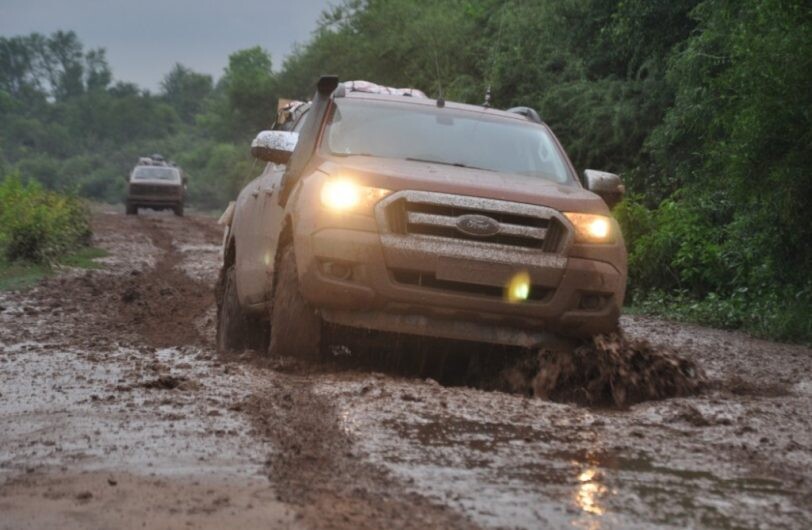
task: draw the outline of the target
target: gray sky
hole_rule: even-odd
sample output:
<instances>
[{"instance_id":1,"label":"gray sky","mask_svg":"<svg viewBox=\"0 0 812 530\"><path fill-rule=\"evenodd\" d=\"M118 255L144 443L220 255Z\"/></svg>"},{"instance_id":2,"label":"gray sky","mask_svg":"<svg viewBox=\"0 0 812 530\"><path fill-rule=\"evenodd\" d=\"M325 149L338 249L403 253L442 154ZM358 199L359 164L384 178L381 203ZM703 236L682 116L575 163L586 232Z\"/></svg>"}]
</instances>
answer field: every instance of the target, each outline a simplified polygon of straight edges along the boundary
<instances>
[{"instance_id":1,"label":"gray sky","mask_svg":"<svg viewBox=\"0 0 812 530\"><path fill-rule=\"evenodd\" d=\"M75 31L87 49L105 47L116 80L130 81L154 91L158 90L160 81L176 61L218 79L227 63L228 55L237 50L258 45L271 52L275 70L279 68L295 42L307 42L322 10L332 4L338 4L340 0L129 0L0 0L0 35L7 37L35 32L50 33L58 29Z\"/></svg>"}]
</instances>

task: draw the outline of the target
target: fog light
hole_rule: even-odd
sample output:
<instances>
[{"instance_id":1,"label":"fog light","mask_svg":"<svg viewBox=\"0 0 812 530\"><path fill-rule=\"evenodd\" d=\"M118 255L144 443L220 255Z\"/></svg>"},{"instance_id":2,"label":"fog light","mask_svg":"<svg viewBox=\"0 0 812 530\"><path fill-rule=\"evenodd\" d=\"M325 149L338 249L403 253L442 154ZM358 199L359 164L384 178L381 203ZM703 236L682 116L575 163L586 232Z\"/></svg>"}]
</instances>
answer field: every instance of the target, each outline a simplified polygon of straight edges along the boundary
<instances>
[{"instance_id":1,"label":"fog light","mask_svg":"<svg viewBox=\"0 0 812 530\"><path fill-rule=\"evenodd\" d=\"M579 307L584 310L591 311L596 311L601 309L604 305L607 297L603 295L593 294L586 295L582 295L580 301Z\"/></svg>"},{"instance_id":2,"label":"fog light","mask_svg":"<svg viewBox=\"0 0 812 530\"><path fill-rule=\"evenodd\" d=\"M349 264L337 262L327 261L328 262L323 262L322 267L323 272L329 276L341 280L349 280L352 275L352 268Z\"/></svg>"},{"instance_id":3,"label":"fog light","mask_svg":"<svg viewBox=\"0 0 812 530\"><path fill-rule=\"evenodd\" d=\"M506 287L505 293L505 297L508 301L513 303L520 302L527 300L530 296L531 286L529 275L525 270L514 275L509 281Z\"/></svg>"}]
</instances>

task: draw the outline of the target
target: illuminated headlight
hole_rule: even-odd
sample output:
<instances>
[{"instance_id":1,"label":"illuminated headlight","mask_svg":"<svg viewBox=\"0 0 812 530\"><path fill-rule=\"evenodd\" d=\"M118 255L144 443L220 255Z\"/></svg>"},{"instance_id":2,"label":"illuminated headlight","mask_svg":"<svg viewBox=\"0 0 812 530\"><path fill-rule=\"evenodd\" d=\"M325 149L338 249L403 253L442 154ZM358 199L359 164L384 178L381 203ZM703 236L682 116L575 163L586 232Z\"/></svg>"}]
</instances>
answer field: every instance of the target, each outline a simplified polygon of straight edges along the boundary
<instances>
[{"instance_id":1,"label":"illuminated headlight","mask_svg":"<svg viewBox=\"0 0 812 530\"><path fill-rule=\"evenodd\" d=\"M579 243L610 243L614 241L615 237L612 223L609 217L600 215L568 212L564 214L575 227L575 240Z\"/></svg>"},{"instance_id":2,"label":"illuminated headlight","mask_svg":"<svg viewBox=\"0 0 812 530\"><path fill-rule=\"evenodd\" d=\"M391 190L380 188L362 186L345 179L326 180L321 189L320 196L321 202L325 207L338 212L348 212L372 214L372 209L377 202L389 194Z\"/></svg>"}]
</instances>

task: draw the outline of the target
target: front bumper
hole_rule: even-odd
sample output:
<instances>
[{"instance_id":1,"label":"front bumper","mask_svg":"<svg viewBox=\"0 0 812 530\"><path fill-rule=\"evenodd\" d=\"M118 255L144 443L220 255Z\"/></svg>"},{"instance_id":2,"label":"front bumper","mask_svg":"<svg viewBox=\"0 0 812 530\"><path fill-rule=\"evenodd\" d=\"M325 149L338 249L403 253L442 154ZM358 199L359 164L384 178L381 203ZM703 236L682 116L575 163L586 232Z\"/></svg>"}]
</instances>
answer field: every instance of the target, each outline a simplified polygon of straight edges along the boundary
<instances>
[{"instance_id":1,"label":"front bumper","mask_svg":"<svg viewBox=\"0 0 812 530\"><path fill-rule=\"evenodd\" d=\"M159 197L137 196L132 196L127 198L127 203L130 204L146 207L155 206L171 206L179 204L183 202L183 198L179 197Z\"/></svg>"},{"instance_id":2,"label":"front bumper","mask_svg":"<svg viewBox=\"0 0 812 530\"><path fill-rule=\"evenodd\" d=\"M312 303L320 309L325 320L338 324L371 329L530 347L560 335L581 337L616 329L626 281L625 253L609 248L605 249L606 256L624 258L616 265L596 258L594 247L585 258L571 256L572 241L566 240L561 252L552 253L467 240L456 240L427 235L395 234L388 230L382 218L374 220L354 215L338 215L311 206L304 209L295 224L294 241L302 293ZM525 273L532 284L530 299L512 304L503 296L504 288L517 273ZM588 308L583 305L586 296L597 302Z\"/></svg>"}]
</instances>

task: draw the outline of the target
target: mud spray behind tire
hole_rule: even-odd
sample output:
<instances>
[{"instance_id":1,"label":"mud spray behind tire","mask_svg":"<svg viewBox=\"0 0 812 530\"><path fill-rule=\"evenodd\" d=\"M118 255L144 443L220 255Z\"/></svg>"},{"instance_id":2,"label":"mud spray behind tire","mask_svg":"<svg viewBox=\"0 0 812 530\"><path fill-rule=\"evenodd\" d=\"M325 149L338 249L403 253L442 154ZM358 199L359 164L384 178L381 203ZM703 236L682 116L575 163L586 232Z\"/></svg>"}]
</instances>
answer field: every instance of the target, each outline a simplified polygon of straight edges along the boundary
<instances>
[{"instance_id":1,"label":"mud spray behind tire","mask_svg":"<svg viewBox=\"0 0 812 530\"><path fill-rule=\"evenodd\" d=\"M701 390L707 380L704 373L694 362L666 349L652 347L647 341L628 340L621 332L605 335L599 335L570 352L543 351L525 358L503 371L502 378L506 390L556 401L574 402L589 405L611 405L622 407L640 402L694 394Z\"/></svg>"}]
</instances>

